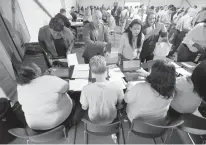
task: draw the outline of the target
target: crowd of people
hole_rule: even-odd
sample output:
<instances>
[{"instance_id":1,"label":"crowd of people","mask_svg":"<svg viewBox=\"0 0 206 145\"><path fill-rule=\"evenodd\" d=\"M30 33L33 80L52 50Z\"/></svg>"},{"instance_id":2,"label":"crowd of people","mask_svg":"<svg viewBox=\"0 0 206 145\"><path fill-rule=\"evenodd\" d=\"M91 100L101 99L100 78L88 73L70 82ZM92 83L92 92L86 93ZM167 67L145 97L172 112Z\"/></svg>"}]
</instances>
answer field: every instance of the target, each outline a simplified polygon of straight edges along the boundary
<instances>
[{"instance_id":1,"label":"crowd of people","mask_svg":"<svg viewBox=\"0 0 206 145\"><path fill-rule=\"evenodd\" d=\"M166 118L168 112L174 115L179 115L183 113L194 113L206 96L206 91L204 87L206 84L206 63L205 59L206 39L206 8L197 13L196 7L192 7L185 10L172 5L161 7L150 7L146 9L144 5L127 8L129 7L120 8L116 2L112 8L98 7L82 7L77 10L73 7L71 13L73 22L77 20L77 14L82 15L84 23L84 30L83 34L85 45L83 56L85 63L89 64L92 73L96 79L96 82L90 84L83 88L80 99L81 108L86 111L87 116L93 123L102 124L108 124L113 122L117 117L117 109L122 106L123 101L127 104L126 109L127 116L130 122L137 118L142 118L149 121ZM69 83L57 77L46 74L43 75L38 66L33 63L27 63L22 65L18 75L18 99L25 114L26 121L30 128L37 130L49 130L61 124L72 125L79 120L78 115L81 109L76 106L74 102L67 93L69 89ZM177 61L202 61L194 70L190 77L180 77L176 78L176 71L174 66L169 62L162 60L156 60L149 73L141 68L135 71L140 75L145 77L145 81L135 84L137 85L128 84L126 93L114 84L107 80L107 68L106 57L111 53L111 41L109 38L109 34L114 31L116 26L121 26L121 37L118 49L118 65L122 65L123 61L127 61L140 59L142 63L153 60L157 42L172 43L172 49L167 57L171 57L178 50ZM40 28L39 35L39 43L50 57L66 57L66 53L72 53L75 37L70 24L69 18L66 17L66 11L62 8L60 13L50 20L50 24Z\"/></svg>"}]
</instances>

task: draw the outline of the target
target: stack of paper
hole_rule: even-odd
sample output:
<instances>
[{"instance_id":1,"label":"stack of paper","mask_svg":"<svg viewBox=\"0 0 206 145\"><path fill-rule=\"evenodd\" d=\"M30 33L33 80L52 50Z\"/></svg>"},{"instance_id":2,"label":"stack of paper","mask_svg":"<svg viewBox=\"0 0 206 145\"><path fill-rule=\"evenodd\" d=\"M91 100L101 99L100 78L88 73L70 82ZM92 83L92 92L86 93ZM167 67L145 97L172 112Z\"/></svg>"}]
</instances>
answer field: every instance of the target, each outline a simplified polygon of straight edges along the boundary
<instances>
[{"instance_id":1,"label":"stack of paper","mask_svg":"<svg viewBox=\"0 0 206 145\"><path fill-rule=\"evenodd\" d=\"M186 77L189 76L191 76L191 73L182 68L177 68L176 71L177 73L182 75Z\"/></svg>"},{"instance_id":2,"label":"stack of paper","mask_svg":"<svg viewBox=\"0 0 206 145\"><path fill-rule=\"evenodd\" d=\"M112 79L113 77L116 78L123 78L124 76L124 75L120 69L121 68L118 67L114 68L109 68L108 72L109 70L109 75Z\"/></svg>"},{"instance_id":3,"label":"stack of paper","mask_svg":"<svg viewBox=\"0 0 206 145\"><path fill-rule=\"evenodd\" d=\"M119 88L124 89L126 88L126 83L123 78L110 78L109 80L119 87Z\"/></svg>"},{"instance_id":4,"label":"stack of paper","mask_svg":"<svg viewBox=\"0 0 206 145\"><path fill-rule=\"evenodd\" d=\"M118 52L116 51L112 51L109 55L107 59L106 57L107 64L116 64L118 61Z\"/></svg>"},{"instance_id":5,"label":"stack of paper","mask_svg":"<svg viewBox=\"0 0 206 145\"><path fill-rule=\"evenodd\" d=\"M88 85L88 80L86 79L77 79L73 80L69 80L69 90L76 91L82 91L83 88L87 85Z\"/></svg>"},{"instance_id":6,"label":"stack of paper","mask_svg":"<svg viewBox=\"0 0 206 145\"><path fill-rule=\"evenodd\" d=\"M73 65L77 65L78 63L76 53L72 53L74 54L67 54L67 58L68 66L69 67Z\"/></svg>"},{"instance_id":7,"label":"stack of paper","mask_svg":"<svg viewBox=\"0 0 206 145\"><path fill-rule=\"evenodd\" d=\"M89 77L89 65L87 64L78 64L74 66L74 70L72 76L72 78L76 78L79 79L77 78L83 79L81 78L88 79Z\"/></svg>"},{"instance_id":8,"label":"stack of paper","mask_svg":"<svg viewBox=\"0 0 206 145\"><path fill-rule=\"evenodd\" d=\"M176 68L180 68L182 67L178 65L174 62L171 62L171 65L172 63L175 67Z\"/></svg>"}]
</instances>

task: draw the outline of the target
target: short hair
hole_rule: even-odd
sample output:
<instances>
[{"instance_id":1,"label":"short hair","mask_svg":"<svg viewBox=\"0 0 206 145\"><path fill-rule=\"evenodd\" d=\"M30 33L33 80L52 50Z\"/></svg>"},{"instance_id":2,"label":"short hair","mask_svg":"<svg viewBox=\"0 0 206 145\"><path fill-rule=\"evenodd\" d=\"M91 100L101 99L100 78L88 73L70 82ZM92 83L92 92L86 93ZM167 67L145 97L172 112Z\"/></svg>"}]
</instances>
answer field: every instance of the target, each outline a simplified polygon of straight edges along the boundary
<instances>
[{"instance_id":1,"label":"short hair","mask_svg":"<svg viewBox=\"0 0 206 145\"><path fill-rule=\"evenodd\" d=\"M20 66L20 68L18 72L16 73L18 74L17 79L17 83L21 85L29 84L32 80L38 77L38 72L37 68L39 68L36 64L30 61L28 62L23 62Z\"/></svg>"},{"instance_id":2,"label":"short hair","mask_svg":"<svg viewBox=\"0 0 206 145\"><path fill-rule=\"evenodd\" d=\"M193 83L194 87L194 92L196 92L199 96L200 98L204 98L206 95L206 88L205 90L206 82L206 60L205 60L201 62L194 70L192 74L191 79Z\"/></svg>"},{"instance_id":3,"label":"short hair","mask_svg":"<svg viewBox=\"0 0 206 145\"><path fill-rule=\"evenodd\" d=\"M100 15L102 18L102 12L99 10L95 10L93 14L92 15L93 18L98 15Z\"/></svg>"},{"instance_id":4,"label":"short hair","mask_svg":"<svg viewBox=\"0 0 206 145\"><path fill-rule=\"evenodd\" d=\"M153 65L151 69L151 73L150 74L146 79L147 82L150 83L151 87L155 90L161 95L165 98L163 99L169 99L173 97L175 92L176 80L176 71L174 65L171 64L171 63L161 60L157 60Z\"/></svg>"},{"instance_id":5,"label":"short hair","mask_svg":"<svg viewBox=\"0 0 206 145\"><path fill-rule=\"evenodd\" d=\"M66 13L66 11L63 7L61 10L60 8L60 13Z\"/></svg>"},{"instance_id":6,"label":"short hair","mask_svg":"<svg viewBox=\"0 0 206 145\"><path fill-rule=\"evenodd\" d=\"M95 55L97 56L94 56L91 58L89 63L91 71L95 74L104 74L106 71L107 70L106 61L104 57L100 55Z\"/></svg>"},{"instance_id":7,"label":"short hair","mask_svg":"<svg viewBox=\"0 0 206 145\"><path fill-rule=\"evenodd\" d=\"M71 9L74 9L76 7L72 6Z\"/></svg>"},{"instance_id":8,"label":"short hair","mask_svg":"<svg viewBox=\"0 0 206 145\"><path fill-rule=\"evenodd\" d=\"M150 9L154 10L154 6L151 6Z\"/></svg>"},{"instance_id":9,"label":"short hair","mask_svg":"<svg viewBox=\"0 0 206 145\"><path fill-rule=\"evenodd\" d=\"M49 23L49 27L55 31L58 31L59 32L63 30L64 26L64 22L59 18L55 17L56 18L52 18Z\"/></svg>"}]
</instances>

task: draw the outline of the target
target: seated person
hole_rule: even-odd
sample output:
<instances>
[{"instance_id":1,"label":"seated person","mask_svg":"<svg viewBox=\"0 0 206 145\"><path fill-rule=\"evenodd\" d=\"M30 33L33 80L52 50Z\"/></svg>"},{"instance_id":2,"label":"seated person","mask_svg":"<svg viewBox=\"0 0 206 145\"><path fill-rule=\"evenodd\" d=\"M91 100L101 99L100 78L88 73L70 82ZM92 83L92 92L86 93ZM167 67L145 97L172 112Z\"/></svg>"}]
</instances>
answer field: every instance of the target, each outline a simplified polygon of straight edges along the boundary
<instances>
[{"instance_id":1,"label":"seated person","mask_svg":"<svg viewBox=\"0 0 206 145\"><path fill-rule=\"evenodd\" d=\"M91 58L96 55L104 55L106 51L107 52L111 51L111 45L110 48L106 47L112 44L110 42L109 38L109 34L108 29L102 22L102 14L99 10L95 10L92 17L93 18L93 22L88 23L90 24L85 25L83 35L85 44L85 48L86 47L82 56L84 58L85 62L85 63L89 63L90 58ZM109 49L107 50L104 48L108 48Z\"/></svg>"},{"instance_id":2,"label":"seated person","mask_svg":"<svg viewBox=\"0 0 206 145\"><path fill-rule=\"evenodd\" d=\"M144 41L144 36L142 32L142 26L141 21L136 19L132 21L126 31L122 34L120 42L119 50L118 54L119 52L119 65L121 65L123 61L129 60L140 59L140 54L142 50L142 46Z\"/></svg>"},{"instance_id":3,"label":"seated person","mask_svg":"<svg viewBox=\"0 0 206 145\"><path fill-rule=\"evenodd\" d=\"M176 87L177 89L177 93L173 100L171 104L171 113L176 116L180 113L193 113L197 110L203 99L206 95L205 84L206 86L206 61L204 61L200 63L194 70L191 77L185 78L186 77L179 78L177 79L177 83Z\"/></svg>"},{"instance_id":4,"label":"seated person","mask_svg":"<svg viewBox=\"0 0 206 145\"><path fill-rule=\"evenodd\" d=\"M176 81L175 74L175 68L173 65L163 61L159 60L157 60L153 65L151 69L151 73L147 76L145 81L137 83L135 86L129 87L129 85L124 99L127 104L126 112L128 117L132 123L133 119L139 118L148 121L158 120L165 119L167 115L167 111L169 110L169 107L174 95L175 91L175 85Z\"/></svg>"},{"instance_id":5,"label":"seated person","mask_svg":"<svg viewBox=\"0 0 206 145\"><path fill-rule=\"evenodd\" d=\"M195 26L191 31L189 31L180 45L178 49L177 61L180 62L186 62L188 61L197 62L206 58L206 20L204 23L200 23ZM197 55L201 55L202 56L198 59Z\"/></svg>"},{"instance_id":6,"label":"seated person","mask_svg":"<svg viewBox=\"0 0 206 145\"><path fill-rule=\"evenodd\" d=\"M71 124L72 120L71 115L72 114L74 105L71 99L67 93L69 86L67 82L58 77L49 75L41 76L41 69L35 64L31 62L27 62L22 64L18 73L17 86L18 100L21 105L28 125L31 129L36 130L43 131L52 129L62 124L64 124L68 128Z\"/></svg>"},{"instance_id":7,"label":"seated person","mask_svg":"<svg viewBox=\"0 0 206 145\"><path fill-rule=\"evenodd\" d=\"M104 57L99 55L91 58L90 63L90 67L92 74L95 77L96 81L95 83L92 83L83 88L82 92L81 93L80 101L83 110L87 110L88 108L88 116L90 120L94 123L99 124L107 124L112 123L117 116L117 111L116 107L117 103L121 103L124 97L123 90L121 89L113 83L109 81L106 79L107 75L107 70L106 61Z\"/></svg>"},{"instance_id":8,"label":"seated person","mask_svg":"<svg viewBox=\"0 0 206 145\"><path fill-rule=\"evenodd\" d=\"M71 53L73 47L74 41L74 37L72 33L68 27L67 29L64 25L64 22L59 18L52 18L50 21L49 25L44 26L39 30L38 39L39 43L47 54L48 55L53 58L54 57L65 57L66 59L66 54L69 53Z\"/></svg>"},{"instance_id":9,"label":"seated person","mask_svg":"<svg viewBox=\"0 0 206 145\"><path fill-rule=\"evenodd\" d=\"M66 16L66 10L64 9L60 9L60 13L59 13L54 17L59 18L64 22L65 27L70 28L71 26L71 24L69 20Z\"/></svg>"}]
</instances>

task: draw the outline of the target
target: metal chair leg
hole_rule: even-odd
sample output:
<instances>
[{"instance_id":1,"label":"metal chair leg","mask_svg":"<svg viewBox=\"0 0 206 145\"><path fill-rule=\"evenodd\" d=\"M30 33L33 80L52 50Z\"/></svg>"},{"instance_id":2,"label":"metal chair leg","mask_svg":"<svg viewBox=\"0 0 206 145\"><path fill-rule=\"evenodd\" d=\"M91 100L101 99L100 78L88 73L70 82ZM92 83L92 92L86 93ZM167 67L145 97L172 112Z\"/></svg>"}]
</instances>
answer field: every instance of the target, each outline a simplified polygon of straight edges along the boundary
<instances>
[{"instance_id":1,"label":"metal chair leg","mask_svg":"<svg viewBox=\"0 0 206 145\"><path fill-rule=\"evenodd\" d=\"M175 129L171 129L171 131L169 137L167 139L167 135L163 143L166 144L167 142L168 141L169 141L172 136L173 130Z\"/></svg>"},{"instance_id":2,"label":"metal chair leg","mask_svg":"<svg viewBox=\"0 0 206 145\"><path fill-rule=\"evenodd\" d=\"M128 132L127 140L126 144L128 144L129 140L129 138L131 131Z\"/></svg>"},{"instance_id":3,"label":"metal chair leg","mask_svg":"<svg viewBox=\"0 0 206 145\"><path fill-rule=\"evenodd\" d=\"M85 144L88 144L88 135L86 131L84 131L84 136Z\"/></svg>"},{"instance_id":4,"label":"metal chair leg","mask_svg":"<svg viewBox=\"0 0 206 145\"><path fill-rule=\"evenodd\" d=\"M156 140L155 139L154 137L153 139L154 143L157 144Z\"/></svg>"}]
</instances>

